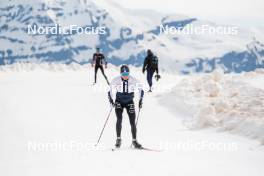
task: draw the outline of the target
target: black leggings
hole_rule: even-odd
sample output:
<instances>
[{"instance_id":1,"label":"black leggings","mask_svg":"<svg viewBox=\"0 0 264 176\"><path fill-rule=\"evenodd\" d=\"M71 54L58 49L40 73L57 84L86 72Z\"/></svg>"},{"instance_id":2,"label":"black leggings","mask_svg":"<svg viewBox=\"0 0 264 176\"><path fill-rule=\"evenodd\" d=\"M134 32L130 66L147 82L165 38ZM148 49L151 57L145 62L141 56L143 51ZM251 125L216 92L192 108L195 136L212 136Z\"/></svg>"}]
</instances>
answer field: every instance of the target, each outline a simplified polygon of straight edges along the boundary
<instances>
[{"instance_id":1,"label":"black leggings","mask_svg":"<svg viewBox=\"0 0 264 176\"><path fill-rule=\"evenodd\" d=\"M116 102L115 110L117 118L116 127L116 131L117 137L121 137L122 121L123 116L122 116L124 108L125 108L128 114L131 127L132 137L134 139L136 139L136 135L137 131L135 122L135 118L136 118L134 102L126 103L128 104L121 104L120 102Z\"/></svg>"},{"instance_id":2,"label":"black leggings","mask_svg":"<svg viewBox=\"0 0 264 176\"><path fill-rule=\"evenodd\" d=\"M152 81L153 77L155 71L151 70L147 70L147 79L150 89L152 87L153 83Z\"/></svg>"},{"instance_id":3,"label":"black leggings","mask_svg":"<svg viewBox=\"0 0 264 176\"><path fill-rule=\"evenodd\" d=\"M95 84L97 80L97 75L98 69L100 69L107 82L108 82L108 80L104 72L104 69L102 65L95 65Z\"/></svg>"}]
</instances>

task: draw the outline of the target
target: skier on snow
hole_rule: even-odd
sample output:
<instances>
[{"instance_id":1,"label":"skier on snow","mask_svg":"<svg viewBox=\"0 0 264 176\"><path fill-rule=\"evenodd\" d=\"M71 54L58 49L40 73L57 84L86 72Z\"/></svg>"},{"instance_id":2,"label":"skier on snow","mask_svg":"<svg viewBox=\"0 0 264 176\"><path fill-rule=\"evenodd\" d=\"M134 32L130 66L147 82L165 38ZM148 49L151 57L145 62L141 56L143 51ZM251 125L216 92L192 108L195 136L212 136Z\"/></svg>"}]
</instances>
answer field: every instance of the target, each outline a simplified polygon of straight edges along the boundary
<instances>
[{"instance_id":1,"label":"skier on snow","mask_svg":"<svg viewBox=\"0 0 264 176\"><path fill-rule=\"evenodd\" d=\"M121 139L122 117L123 111L125 108L128 114L131 127L132 137L132 143L135 148L142 148L141 144L138 143L136 134L137 132L135 121L136 116L135 109L134 100L133 102L134 97L134 93L135 89L138 89L140 95L139 100L139 108L142 108L142 104L144 93L144 92L141 85L139 81L130 75L129 68L127 65L122 65L120 71L121 75L113 79L111 83L110 84L110 91L108 92L108 96L110 104L115 107L115 111L117 119L116 126L116 130L117 138L115 146L118 148L121 146ZM115 98L115 103L113 100L113 91L117 92L116 93Z\"/></svg>"},{"instance_id":2,"label":"skier on snow","mask_svg":"<svg viewBox=\"0 0 264 176\"><path fill-rule=\"evenodd\" d=\"M100 48L96 48L96 53L94 53L92 63L92 67L96 66L95 67L95 71L94 84L97 82L97 75L98 69L100 69L107 82L108 86L109 84L108 80L104 72L103 64L105 64L105 68L107 68L107 62L104 55L101 53L100 52Z\"/></svg>"},{"instance_id":3,"label":"skier on snow","mask_svg":"<svg viewBox=\"0 0 264 176\"><path fill-rule=\"evenodd\" d=\"M157 75L155 76L157 80L160 78L158 67L158 60L157 55L156 57L150 49L147 50L147 55L144 61L143 70L142 68L143 75L147 69L147 79L149 86L150 87L149 92L152 92L152 79L155 72L156 72Z\"/></svg>"}]
</instances>

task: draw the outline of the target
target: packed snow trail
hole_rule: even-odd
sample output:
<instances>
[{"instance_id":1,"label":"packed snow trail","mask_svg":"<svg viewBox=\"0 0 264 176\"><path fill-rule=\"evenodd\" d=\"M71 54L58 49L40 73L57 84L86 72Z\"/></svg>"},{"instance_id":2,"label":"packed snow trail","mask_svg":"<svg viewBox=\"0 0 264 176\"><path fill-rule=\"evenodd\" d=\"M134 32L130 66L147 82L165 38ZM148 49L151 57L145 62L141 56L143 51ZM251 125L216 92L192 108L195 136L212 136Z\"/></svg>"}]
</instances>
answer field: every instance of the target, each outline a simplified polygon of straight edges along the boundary
<instances>
[{"instance_id":1,"label":"packed snow trail","mask_svg":"<svg viewBox=\"0 0 264 176\"><path fill-rule=\"evenodd\" d=\"M121 150L116 152L111 151L115 142L115 114L112 113L98 148L94 147L110 107L106 92L107 88L104 78L98 73L98 84L92 87L93 75L93 70L89 68L72 70L63 70L46 71L39 69L32 71L0 71L0 174L0 175L11 176L19 175L24 176L69 175L94 175L98 176L113 175L117 176L152 175L160 175L173 176L177 175L192 176L212 176L234 175L245 176L262 176L264 172L263 166L264 160L264 150L256 141L223 132L217 132L213 129L201 130L189 130L182 123L182 119L189 114L175 111L173 113L159 102L160 92L146 93L142 110L139 118L138 129L138 140L146 147L164 150L160 152L155 152L130 149L131 139L130 125L125 110L123 121L122 136L123 142ZM180 77L167 74L162 74L162 78L158 84L165 89L169 89L182 79ZM225 150L207 147L192 147L202 142L211 143L222 143L230 146ZM109 68L106 72L110 80L119 73L118 68ZM145 82L145 78L139 70L133 68L130 73ZM187 147L178 147L174 144L187 143ZM31 143L38 144L38 148L32 147ZM69 148L70 143L75 144L74 148ZM85 148L80 147L82 143L87 144ZM49 143L58 145L50 148ZM59 146L61 144L65 144L64 148ZM179 107L183 105L180 101Z\"/></svg>"}]
</instances>

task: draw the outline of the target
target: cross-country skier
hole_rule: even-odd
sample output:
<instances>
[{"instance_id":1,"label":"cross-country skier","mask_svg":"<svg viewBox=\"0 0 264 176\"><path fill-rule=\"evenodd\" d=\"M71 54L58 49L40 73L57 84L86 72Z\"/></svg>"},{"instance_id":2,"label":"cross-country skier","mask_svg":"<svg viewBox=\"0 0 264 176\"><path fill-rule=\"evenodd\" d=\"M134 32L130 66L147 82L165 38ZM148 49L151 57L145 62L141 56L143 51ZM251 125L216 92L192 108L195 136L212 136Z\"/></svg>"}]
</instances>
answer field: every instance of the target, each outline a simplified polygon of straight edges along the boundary
<instances>
[{"instance_id":1,"label":"cross-country skier","mask_svg":"<svg viewBox=\"0 0 264 176\"><path fill-rule=\"evenodd\" d=\"M137 141L137 131L135 121L136 116L135 109L134 100L133 102L134 96L134 92L137 88L139 92L139 108L142 108L142 104L144 93L142 86L138 80L131 76L130 75L129 67L126 65L122 65L120 71L120 76L114 78L110 84L110 91L108 92L108 96L110 104L115 107L115 111L117 119L116 126L116 130L117 138L115 146L118 148L121 146L121 138L122 118L123 110L126 109L127 113L128 114L131 127L132 137L132 143L134 147L139 149L143 147ZM115 103L113 100L113 91L115 91L116 92L115 97Z\"/></svg>"},{"instance_id":2,"label":"cross-country skier","mask_svg":"<svg viewBox=\"0 0 264 176\"><path fill-rule=\"evenodd\" d=\"M94 53L92 63L92 67L95 67L95 71L94 84L96 84L97 80L97 73L98 69L100 69L107 82L108 86L109 84L108 80L104 72L103 64L105 64L105 68L107 68L107 62L104 55L101 53L100 52L100 48L96 48L96 53Z\"/></svg>"},{"instance_id":3,"label":"cross-country skier","mask_svg":"<svg viewBox=\"0 0 264 176\"><path fill-rule=\"evenodd\" d=\"M149 92L152 92L152 79L155 72L157 73L156 77L159 78L160 78L159 74L158 73L159 73L158 66L158 57L154 55L152 51L149 48L147 51L147 55L144 61L143 70L142 68L143 75L147 69L147 79L149 86Z\"/></svg>"}]
</instances>

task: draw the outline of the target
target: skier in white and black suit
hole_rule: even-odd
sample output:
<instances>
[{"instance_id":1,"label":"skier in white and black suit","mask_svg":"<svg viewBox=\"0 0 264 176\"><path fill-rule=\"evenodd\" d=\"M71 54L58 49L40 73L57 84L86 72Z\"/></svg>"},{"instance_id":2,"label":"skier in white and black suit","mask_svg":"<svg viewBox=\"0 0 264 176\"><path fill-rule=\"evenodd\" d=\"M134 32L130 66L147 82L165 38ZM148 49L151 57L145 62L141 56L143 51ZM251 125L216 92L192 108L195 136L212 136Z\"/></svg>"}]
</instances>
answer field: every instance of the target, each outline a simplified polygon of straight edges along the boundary
<instances>
[{"instance_id":1,"label":"skier in white and black suit","mask_svg":"<svg viewBox=\"0 0 264 176\"><path fill-rule=\"evenodd\" d=\"M120 71L120 76L114 78L110 84L110 90L108 93L108 97L111 104L111 105L115 107L115 111L117 119L116 126L116 130L117 138L115 146L118 148L121 146L121 137L122 121L122 117L123 111L125 108L128 114L131 127L132 137L133 138L132 143L135 148L141 148L142 146L137 141L137 131L135 121L136 116L134 103L133 98L134 100L134 93L137 88L139 92L139 108L142 108L142 104L144 93L142 86L138 80L131 76L130 77L129 67L126 65L122 65ZM115 91L116 92L115 97L115 103L113 100L113 91Z\"/></svg>"}]
</instances>

